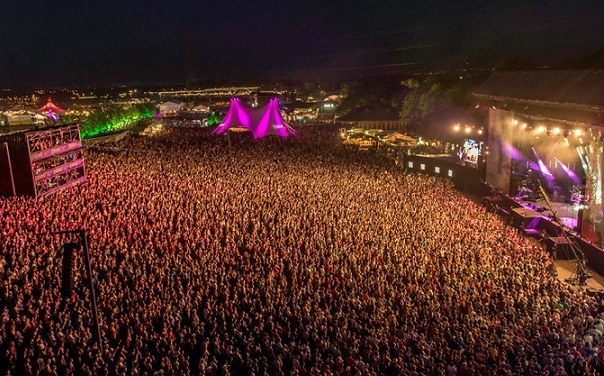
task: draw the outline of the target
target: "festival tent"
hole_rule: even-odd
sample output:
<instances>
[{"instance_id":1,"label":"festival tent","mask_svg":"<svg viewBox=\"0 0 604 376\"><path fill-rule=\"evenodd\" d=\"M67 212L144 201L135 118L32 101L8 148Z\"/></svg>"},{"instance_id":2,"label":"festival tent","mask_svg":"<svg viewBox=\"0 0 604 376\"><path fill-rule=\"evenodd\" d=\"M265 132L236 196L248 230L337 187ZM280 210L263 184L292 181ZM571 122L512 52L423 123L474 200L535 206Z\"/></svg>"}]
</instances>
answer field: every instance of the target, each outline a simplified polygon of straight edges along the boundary
<instances>
[{"instance_id":1,"label":"festival tent","mask_svg":"<svg viewBox=\"0 0 604 376\"><path fill-rule=\"evenodd\" d=\"M275 98L276 99L271 99L267 105L263 115L259 122L255 124L255 127L252 131L255 139L270 135L274 135L282 137L288 137L291 135L296 135L295 131L285 122L281 114L279 106L279 100Z\"/></svg>"},{"instance_id":2,"label":"festival tent","mask_svg":"<svg viewBox=\"0 0 604 376\"><path fill-rule=\"evenodd\" d=\"M417 140L407 135L398 132L394 132L385 137L386 140L390 142L400 142L413 143L417 142Z\"/></svg>"},{"instance_id":3,"label":"festival tent","mask_svg":"<svg viewBox=\"0 0 604 376\"><path fill-rule=\"evenodd\" d=\"M279 108L279 100L275 98L270 100L266 106L259 108L252 107L242 102L237 98L232 98L230 107L223 121L216 127L212 133L218 135L223 133L229 129L235 127L241 127L249 130L253 135L254 139L261 138L270 135L276 135L282 137L287 137L291 135L296 135L295 131L284 121Z\"/></svg>"},{"instance_id":4,"label":"festival tent","mask_svg":"<svg viewBox=\"0 0 604 376\"><path fill-rule=\"evenodd\" d=\"M51 98L48 98L48 100L46 104L37 110L42 113L63 113L66 111L57 106L52 102Z\"/></svg>"},{"instance_id":5,"label":"festival tent","mask_svg":"<svg viewBox=\"0 0 604 376\"><path fill-rule=\"evenodd\" d=\"M243 108L244 106L238 98L231 98L229 108L225 117L221 123L212 131L212 134L220 135L226 131L230 128L237 127L242 127L251 130L251 125L250 118L249 113L248 115L249 110L247 111Z\"/></svg>"},{"instance_id":6,"label":"festival tent","mask_svg":"<svg viewBox=\"0 0 604 376\"><path fill-rule=\"evenodd\" d=\"M159 105L159 113L163 116L175 115L182 110L182 102L177 100L170 100Z\"/></svg>"},{"instance_id":7,"label":"festival tent","mask_svg":"<svg viewBox=\"0 0 604 376\"><path fill-rule=\"evenodd\" d=\"M210 108L209 107L202 104L200 104L192 108L192 111L197 112L209 112Z\"/></svg>"}]
</instances>

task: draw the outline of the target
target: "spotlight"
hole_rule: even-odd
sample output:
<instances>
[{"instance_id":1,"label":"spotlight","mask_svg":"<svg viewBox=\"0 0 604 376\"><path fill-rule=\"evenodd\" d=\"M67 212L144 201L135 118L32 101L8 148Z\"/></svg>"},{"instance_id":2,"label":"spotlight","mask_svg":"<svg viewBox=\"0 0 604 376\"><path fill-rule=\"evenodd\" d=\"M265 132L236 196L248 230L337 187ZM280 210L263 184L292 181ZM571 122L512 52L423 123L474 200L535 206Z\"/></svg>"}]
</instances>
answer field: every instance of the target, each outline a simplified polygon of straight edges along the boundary
<instances>
[{"instance_id":1,"label":"spotlight","mask_svg":"<svg viewBox=\"0 0 604 376\"><path fill-rule=\"evenodd\" d=\"M456 131L456 132L460 130L460 128L459 124L458 124L454 126L454 131Z\"/></svg>"},{"instance_id":2,"label":"spotlight","mask_svg":"<svg viewBox=\"0 0 604 376\"><path fill-rule=\"evenodd\" d=\"M467 127L465 129L465 133L470 133L471 132L471 128Z\"/></svg>"},{"instance_id":3,"label":"spotlight","mask_svg":"<svg viewBox=\"0 0 604 376\"><path fill-rule=\"evenodd\" d=\"M522 126L523 129L525 129L529 126L528 125L527 123L523 123Z\"/></svg>"},{"instance_id":4,"label":"spotlight","mask_svg":"<svg viewBox=\"0 0 604 376\"><path fill-rule=\"evenodd\" d=\"M513 125L517 125L518 124L518 120L515 119L512 121Z\"/></svg>"},{"instance_id":5,"label":"spotlight","mask_svg":"<svg viewBox=\"0 0 604 376\"><path fill-rule=\"evenodd\" d=\"M560 132L560 128L554 128L552 131L554 135L559 135L561 131Z\"/></svg>"},{"instance_id":6,"label":"spotlight","mask_svg":"<svg viewBox=\"0 0 604 376\"><path fill-rule=\"evenodd\" d=\"M481 129L479 129L478 132L478 134L482 135L483 134L483 130Z\"/></svg>"},{"instance_id":7,"label":"spotlight","mask_svg":"<svg viewBox=\"0 0 604 376\"><path fill-rule=\"evenodd\" d=\"M580 129L576 129L574 132L575 136L579 137L583 135L583 131Z\"/></svg>"},{"instance_id":8,"label":"spotlight","mask_svg":"<svg viewBox=\"0 0 604 376\"><path fill-rule=\"evenodd\" d=\"M537 129L537 133L542 133L546 131L546 127L542 126L539 126Z\"/></svg>"}]
</instances>

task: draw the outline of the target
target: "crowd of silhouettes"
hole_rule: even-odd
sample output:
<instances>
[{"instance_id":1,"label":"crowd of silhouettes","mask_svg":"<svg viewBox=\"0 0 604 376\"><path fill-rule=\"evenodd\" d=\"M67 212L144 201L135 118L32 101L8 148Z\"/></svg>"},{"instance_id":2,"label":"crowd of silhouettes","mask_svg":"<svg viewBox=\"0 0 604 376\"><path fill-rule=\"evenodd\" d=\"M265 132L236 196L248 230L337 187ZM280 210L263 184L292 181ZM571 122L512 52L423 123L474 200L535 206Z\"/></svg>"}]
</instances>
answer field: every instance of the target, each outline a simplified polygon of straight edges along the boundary
<instances>
[{"instance_id":1,"label":"crowd of silhouettes","mask_svg":"<svg viewBox=\"0 0 604 376\"><path fill-rule=\"evenodd\" d=\"M179 128L150 137L123 140L118 154L91 150L86 154L87 184L41 200L21 197L0 199L0 370L3 375L526 375L578 375L604 372L603 307L600 299L562 283L548 272L552 258L500 219L454 189L448 179L411 173L373 153L360 153L343 145L335 127L306 127L298 130L299 137L254 140L246 133L212 137L208 130ZM81 255L75 258L73 294L67 299L61 297L61 246L67 239L50 233L79 227L88 230L93 276L86 275ZM103 346L100 353L95 337L87 287L87 280L92 277L96 289Z\"/></svg>"}]
</instances>

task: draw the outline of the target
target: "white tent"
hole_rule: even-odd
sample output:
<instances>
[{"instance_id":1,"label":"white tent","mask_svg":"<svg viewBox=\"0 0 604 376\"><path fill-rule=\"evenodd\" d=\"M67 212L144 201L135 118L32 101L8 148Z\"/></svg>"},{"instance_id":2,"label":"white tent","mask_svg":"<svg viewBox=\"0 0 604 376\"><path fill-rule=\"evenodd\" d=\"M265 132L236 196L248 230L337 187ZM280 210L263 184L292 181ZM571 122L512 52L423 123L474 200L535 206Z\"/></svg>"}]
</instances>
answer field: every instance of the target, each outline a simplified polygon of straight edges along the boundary
<instances>
[{"instance_id":1,"label":"white tent","mask_svg":"<svg viewBox=\"0 0 604 376\"><path fill-rule=\"evenodd\" d=\"M159 111L162 116L171 115L173 115L181 111L182 106L182 102L176 101L168 101L159 105Z\"/></svg>"},{"instance_id":2,"label":"white tent","mask_svg":"<svg viewBox=\"0 0 604 376\"><path fill-rule=\"evenodd\" d=\"M211 109L209 107L202 104L201 104L192 108L192 111L199 112L207 112Z\"/></svg>"}]
</instances>

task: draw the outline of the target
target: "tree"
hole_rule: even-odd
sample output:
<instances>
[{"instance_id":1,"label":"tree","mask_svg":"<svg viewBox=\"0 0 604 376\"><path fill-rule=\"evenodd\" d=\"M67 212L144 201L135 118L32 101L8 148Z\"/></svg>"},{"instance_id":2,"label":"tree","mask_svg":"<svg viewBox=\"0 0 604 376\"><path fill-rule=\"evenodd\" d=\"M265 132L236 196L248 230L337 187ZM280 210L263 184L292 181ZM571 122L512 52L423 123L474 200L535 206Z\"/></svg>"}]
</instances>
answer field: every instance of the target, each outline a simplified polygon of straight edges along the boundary
<instances>
[{"instance_id":1,"label":"tree","mask_svg":"<svg viewBox=\"0 0 604 376\"><path fill-rule=\"evenodd\" d=\"M447 114L452 113L459 117L460 112L465 111L467 116L477 118L480 122L485 120L479 118L480 113L474 113L475 99L472 94L476 87L482 83L488 74L484 72L472 73L466 72L461 75L457 73L453 74L429 75L421 84L412 79L401 81L402 85L410 90L402 102L402 106L399 115L406 130L411 133L436 133L434 128L438 126L434 120L442 118L441 122L446 120Z\"/></svg>"},{"instance_id":2,"label":"tree","mask_svg":"<svg viewBox=\"0 0 604 376\"><path fill-rule=\"evenodd\" d=\"M123 129L143 119L151 118L154 114L154 106L150 104L141 104L128 107L111 107L91 112L88 117L82 120L81 131L82 138L86 138Z\"/></svg>"},{"instance_id":3,"label":"tree","mask_svg":"<svg viewBox=\"0 0 604 376\"><path fill-rule=\"evenodd\" d=\"M418 108L420 120L433 113L440 111L444 106L444 102L439 95L431 91L426 91L421 94L419 99Z\"/></svg>"},{"instance_id":4,"label":"tree","mask_svg":"<svg viewBox=\"0 0 604 376\"><path fill-rule=\"evenodd\" d=\"M420 84L416 79L410 78L409 79L401 81L401 85L408 88L409 89L416 89L420 87Z\"/></svg>"},{"instance_id":5,"label":"tree","mask_svg":"<svg viewBox=\"0 0 604 376\"><path fill-rule=\"evenodd\" d=\"M337 114L344 114L355 108L366 106L370 104L380 103L385 106L395 108L399 108L402 101L407 90L403 89L398 81L389 79L368 79L364 80L351 82L344 82L339 90L342 97L342 101L337 109Z\"/></svg>"},{"instance_id":6,"label":"tree","mask_svg":"<svg viewBox=\"0 0 604 376\"><path fill-rule=\"evenodd\" d=\"M399 113L401 120L406 131L410 133L414 133L418 130L420 115L419 104L421 95L418 89L414 89L408 93L403 101L401 109Z\"/></svg>"}]
</instances>

